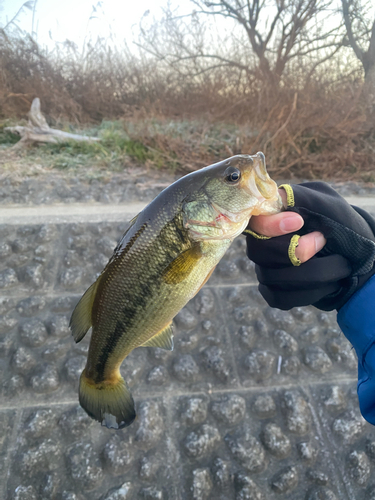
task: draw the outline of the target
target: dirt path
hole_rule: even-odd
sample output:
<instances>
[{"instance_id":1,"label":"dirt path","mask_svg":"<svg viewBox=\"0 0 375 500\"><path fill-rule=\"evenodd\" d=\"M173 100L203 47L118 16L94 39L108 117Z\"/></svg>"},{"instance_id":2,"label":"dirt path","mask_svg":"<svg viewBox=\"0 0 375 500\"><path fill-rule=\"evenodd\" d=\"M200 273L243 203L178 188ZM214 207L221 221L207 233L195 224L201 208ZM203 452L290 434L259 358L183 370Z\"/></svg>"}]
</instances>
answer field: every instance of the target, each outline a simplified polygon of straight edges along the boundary
<instances>
[{"instance_id":1,"label":"dirt path","mask_svg":"<svg viewBox=\"0 0 375 500\"><path fill-rule=\"evenodd\" d=\"M114 221L120 221L133 216L141 211L146 206L147 202L133 202L120 204L82 203L42 205L36 206L22 205L9 205L0 208L0 224L17 224L50 223L91 222L97 222L101 220ZM355 196L344 197L351 205L355 205L363 208L371 212L375 210L375 197Z\"/></svg>"}]
</instances>

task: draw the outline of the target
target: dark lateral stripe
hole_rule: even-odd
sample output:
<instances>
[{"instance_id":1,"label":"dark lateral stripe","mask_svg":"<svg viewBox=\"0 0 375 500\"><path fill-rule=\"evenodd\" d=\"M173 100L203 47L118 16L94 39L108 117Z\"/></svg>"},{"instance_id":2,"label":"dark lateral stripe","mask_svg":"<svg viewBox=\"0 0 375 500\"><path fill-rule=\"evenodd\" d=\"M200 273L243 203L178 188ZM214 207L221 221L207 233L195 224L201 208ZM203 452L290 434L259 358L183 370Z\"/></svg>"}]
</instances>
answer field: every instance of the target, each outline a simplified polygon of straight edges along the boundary
<instances>
[{"instance_id":1,"label":"dark lateral stripe","mask_svg":"<svg viewBox=\"0 0 375 500\"><path fill-rule=\"evenodd\" d=\"M187 230L182 227L181 223L182 222L178 220L174 220L174 225L177 236L178 235L180 242L186 244L188 241Z\"/></svg>"},{"instance_id":2,"label":"dark lateral stripe","mask_svg":"<svg viewBox=\"0 0 375 500\"><path fill-rule=\"evenodd\" d=\"M114 331L112 335L107 339L108 341L106 345L103 349L98 359L96 366L95 382L98 383L104 381L104 376L105 366L110 355L115 349L119 341L125 330L125 324L120 320L118 320Z\"/></svg>"},{"instance_id":3,"label":"dark lateral stripe","mask_svg":"<svg viewBox=\"0 0 375 500\"><path fill-rule=\"evenodd\" d=\"M98 383L104 381L104 376L105 366L110 355L115 350L118 343L125 330L125 326L124 321L118 320L113 334L107 337L107 342L98 359L96 366L95 382ZM123 258L127 255L134 244L147 227L147 223L144 223L138 231L132 237L121 251L117 250L114 254L103 272L103 276L110 266L115 263L118 267L118 260ZM128 308L129 309L124 310L122 316L126 318L128 324L135 315L137 310ZM96 297L99 297L101 290L99 290ZM104 284L105 280L103 280L103 285L99 284L101 289Z\"/></svg>"},{"instance_id":4,"label":"dark lateral stripe","mask_svg":"<svg viewBox=\"0 0 375 500\"><path fill-rule=\"evenodd\" d=\"M150 298L155 293L154 288L151 284L152 282L152 277L148 283L139 284L141 292L137 296L131 307L123 307L121 313L122 319L117 320L116 326L112 334L107 338L107 342L100 354L96 366L95 382L98 383L103 381L106 364L110 356L116 349L120 340L127 328L131 327L132 323L138 312L144 310Z\"/></svg>"},{"instance_id":5,"label":"dark lateral stripe","mask_svg":"<svg viewBox=\"0 0 375 500\"><path fill-rule=\"evenodd\" d=\"M150 300L158 291L158 283L161 270L153 267L154 256L150 260L144 261L140 264L145 268L149 268L146 273L148 277L146 282L138 282L136 292L133 290L131 304L125 305L121 307L120 317L117 321L114 331L107 336L106 344L98 357L95 369L95 382L98 383L104 380L105 368L109 357L113 354L126 330L132 328L139 312L145 309ZM158 247L163 249L170 258L166 257L167 260L174 259L189 242L187 231L182 226L182 216L180 215L165 225L156 239L155 244L155 251L158 252ZM133 235L124 248L120 250L120 246L110 264L116 265L120 265L120 261L126 256L136 241L146 228L147 222Z\"/></svg>"}]
</instances>

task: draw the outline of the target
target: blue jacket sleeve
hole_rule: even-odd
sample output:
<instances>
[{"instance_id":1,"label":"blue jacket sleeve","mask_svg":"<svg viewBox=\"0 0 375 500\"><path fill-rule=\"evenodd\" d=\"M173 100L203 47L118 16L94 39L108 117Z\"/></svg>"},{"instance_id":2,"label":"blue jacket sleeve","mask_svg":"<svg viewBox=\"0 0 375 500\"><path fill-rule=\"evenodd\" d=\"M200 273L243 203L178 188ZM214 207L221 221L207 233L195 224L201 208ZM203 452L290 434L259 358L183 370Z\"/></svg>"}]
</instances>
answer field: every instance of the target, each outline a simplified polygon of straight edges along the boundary
<instances>
[{"instance_id":1,"label":"blue jacket sleeve","mask_svg":"<svg viewBox=\"0 0 375 500\"><path fill-rule=\"evenodd\" d=\"M358 382L357 389L361 413L366 420L375 426L375 275L362 286L339 311L337 318L340 327L344 334L351 343L355 349L358 357Z\"/></svg>"}]
</instances>

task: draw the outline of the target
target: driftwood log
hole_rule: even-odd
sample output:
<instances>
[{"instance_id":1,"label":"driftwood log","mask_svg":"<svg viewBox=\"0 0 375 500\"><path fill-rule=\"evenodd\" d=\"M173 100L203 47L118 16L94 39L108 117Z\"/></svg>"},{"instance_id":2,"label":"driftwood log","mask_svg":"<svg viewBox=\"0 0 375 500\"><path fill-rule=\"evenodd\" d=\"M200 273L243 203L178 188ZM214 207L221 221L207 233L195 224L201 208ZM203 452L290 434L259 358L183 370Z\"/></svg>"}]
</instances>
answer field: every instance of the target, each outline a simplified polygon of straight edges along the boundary
<instances>
[{"instance_id":1,"label":"driftwood log","mask_svg":"<svg viewBox=\"0 0 375 500\"><path fill-rule=\"evenodd\" d=\"M28 116L28 122L27 126L6 127L5 130L20 135L21 139L12 147L20 147L32 143L52 143L65 142L69 140L82 141L87 141L91 142L101 140L96 137L91 137L68 133L63 131L50 128L45 118L41 112L39 98L34 98Z\"/></svg>"}]
</instances>

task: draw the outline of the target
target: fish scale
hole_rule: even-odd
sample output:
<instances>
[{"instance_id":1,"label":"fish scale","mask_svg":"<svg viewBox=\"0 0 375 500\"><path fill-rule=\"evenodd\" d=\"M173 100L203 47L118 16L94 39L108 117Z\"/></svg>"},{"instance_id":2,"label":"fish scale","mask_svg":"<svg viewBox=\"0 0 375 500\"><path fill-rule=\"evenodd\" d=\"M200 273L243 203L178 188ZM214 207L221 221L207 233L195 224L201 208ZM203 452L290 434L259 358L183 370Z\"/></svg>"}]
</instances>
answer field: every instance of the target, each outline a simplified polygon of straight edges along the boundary
<instances>
[{"instance_id":1,"label":"fish scale","mask_svg":"<svg viewBox=\"0 0 375 500\"><path fill-rule=\"evenodd\" d=\"M267 175L263 153L254 156L238 155L190 174L180 179L166 189L135 218L117 246L109 262L97 280L85 293L73 312L71 326L75 340L79 342L92 325L92 333L86 366L80 378L79 396L81 405L90 416L108 427L120 428L131 424L135 417L135 412L133 399L119 370L121 363L132 350L143 345L150 345L169 349L173 346L171 324L174 317L202 287L234 239L245 229L252 213L277 213L282 207L276 184Z\"/></svg>"},{"instance_id":2,"label":"fish scale","mask_svg":"<svg viewBox=\"0 0 375 500\"><path fill-rule=\"evenodd\" d=\"M121 360L133 349L141 345L148 340L157 332L161 330L179 311L197 292L201 285L202 281L221 258L231 243L229 239L219 243L201 244L204 257L191 274L188 282L176 285L168 285L163 282L157 270L166 268L169 261L166 257L157 259L153 274L149 273L150 269L146 267L145 272L137 276L138 283L132 279L128 280L125 274L117 297L121 294L121 290L132 290L134 295L128 294L129 305L119 315L123 323L129 325L118 343L115 355L108 355L108 365L114 365ZM95 360L95 353L103 352L103 347L98 349L96 338L99 342L105 337L106 331L98 327L95 331L95 338L92 339L89 357ZM144 278L152 282L149 295L139 289ZM143 302L137 305L135 302L141 297ZM150 297L146 304L143 303L148 296ZM154 248L149 250L152 257ZM122 263L126 270L126 260ZM107 322L104 328L108 329L109 326ZM142 268L142 261L138 265ZM117 270L121 274L121 269Z\"/></svg>"}]
</instances>

